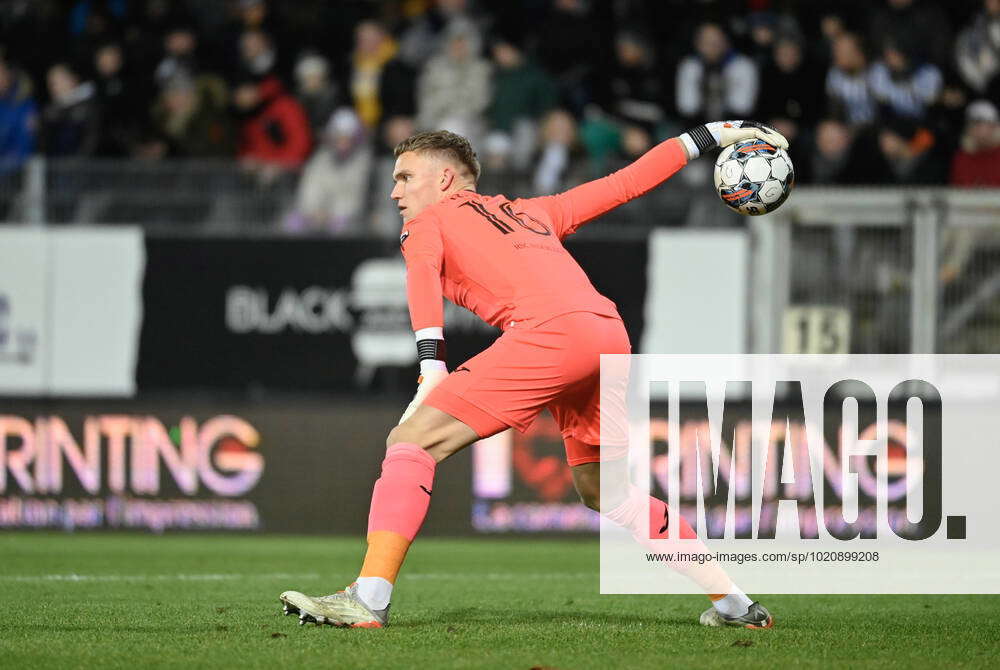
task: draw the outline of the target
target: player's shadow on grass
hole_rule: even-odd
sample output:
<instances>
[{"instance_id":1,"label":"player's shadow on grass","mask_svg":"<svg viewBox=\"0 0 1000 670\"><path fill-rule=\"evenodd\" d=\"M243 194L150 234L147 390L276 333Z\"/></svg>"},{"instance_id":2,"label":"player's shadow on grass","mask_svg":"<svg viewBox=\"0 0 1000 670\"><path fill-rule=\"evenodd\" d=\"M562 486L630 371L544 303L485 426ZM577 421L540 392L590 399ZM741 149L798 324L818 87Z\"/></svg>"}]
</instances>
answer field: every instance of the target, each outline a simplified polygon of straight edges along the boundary
<instances>
[{"instance_id":1,"label":"player's shadow on grass","mask_svg":"<svg viewBox=\"0 0 1000 670\"><path fill-rule=\"evenodd\" d=\"M559 624L574 625L584 624L606 626L657 626L698 625L697 619L690 616L654 616L586 611L569 612L561 610L548 610L519 613L513 613L508 610L496 610L480 608L463 608L448 610L415 620L393 621L392 628L418 629L448 626L506 624Z\"/></svg>"}]
</instances>

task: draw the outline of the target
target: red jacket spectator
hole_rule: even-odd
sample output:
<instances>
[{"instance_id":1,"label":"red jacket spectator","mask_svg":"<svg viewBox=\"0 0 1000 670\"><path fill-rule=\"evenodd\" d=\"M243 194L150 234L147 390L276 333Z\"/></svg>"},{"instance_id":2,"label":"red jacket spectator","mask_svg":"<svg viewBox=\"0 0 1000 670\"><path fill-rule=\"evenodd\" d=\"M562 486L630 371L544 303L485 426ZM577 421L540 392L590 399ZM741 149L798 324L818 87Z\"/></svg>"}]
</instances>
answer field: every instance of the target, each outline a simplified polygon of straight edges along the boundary
<instances>
[{"instance_id":1,"label":"red jacket spectator","mask_svg":"<svg viewBox=\"0 0 1000 670\"><path fill-rule=\"evenodd\" d=\"M984 100L972 102L967 109L967 122L960 149L953 158L951 173L951 184L958 186L994 187L1000 185L1000 113L991 102Z\"/></svg>"},{"instance_id":2,"label":"red jacket spectator","mask_svg":"<svg viewBox=\"0 0 1000 670\"><path fill-rule=\"evenodd\" d=\"M953 160L952 169L952 184L958 186L995 187L1000 186L1000 145L992 148L973 153L958 151Z\"/></svg>"},{"instance_id":3,"label":"red jacket spectator","mask_svg":"<svg viewBox=\"0 0 1000 670\"><path fill-rule=\"evenodd\" d=\"M246 160L276 165L287 168L297 168L308 158L312 145L310 126L307 115L298 101L285 91L280 81L274 77L269 77L256 84L251 82L241 84L234 93L235 104L245 117L240 134L239 158Z\"/></svg>"}]
</instances>

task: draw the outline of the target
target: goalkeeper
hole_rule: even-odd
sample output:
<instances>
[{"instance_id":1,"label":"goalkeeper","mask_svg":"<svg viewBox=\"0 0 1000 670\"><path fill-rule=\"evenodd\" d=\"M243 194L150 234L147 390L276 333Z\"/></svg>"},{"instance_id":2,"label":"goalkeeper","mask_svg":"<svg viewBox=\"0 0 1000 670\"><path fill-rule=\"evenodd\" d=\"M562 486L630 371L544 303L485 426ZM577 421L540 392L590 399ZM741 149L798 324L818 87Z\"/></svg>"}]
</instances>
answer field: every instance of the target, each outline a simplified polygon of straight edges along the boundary
<instances>
[{"instance_id":1,"label":"goalkeeper","mask_svg":"<svg viewBox=\"0 0 1000 670\"><path fill-rule=\"evenodd\" d=\"M629 354L632 348L614 302L599 294L561 242L584 224L656 187L705 151L753 137L787 149L787 142L780 134L753 121L707 123L660 144L620 171L554 196L514 200L475 192L481 168L467 139L446 131L418 133L396 146L392 193L404 221L399 243L406 262L409 309L416 338L421 374L416 395L387 439L387 451L372 494L365 559L355 584L331 596L311 597L291 590L280 594L286 613L300 613L300 620L354 627L386 626L393 587L409 547L421 527L430 502L436 465L475 441L512 427L524 432L543 409L548 408L560 427L575 486L585 504L629 530L640 543L666 536L668 523L678 523L680 537L696 537L681 515L670 515L665 503L633 487L608 509L600 509L600 353ZM685 572L707 592L713 604L701 617L702 624L769 628L773 617L732 583L718 565L707 563ZM504 331L491 346L448 373L443 335L443 301L445 297ZM614 444L605 444L605 457L625 444L624 430Z\"/></svg>"}]
</instances>

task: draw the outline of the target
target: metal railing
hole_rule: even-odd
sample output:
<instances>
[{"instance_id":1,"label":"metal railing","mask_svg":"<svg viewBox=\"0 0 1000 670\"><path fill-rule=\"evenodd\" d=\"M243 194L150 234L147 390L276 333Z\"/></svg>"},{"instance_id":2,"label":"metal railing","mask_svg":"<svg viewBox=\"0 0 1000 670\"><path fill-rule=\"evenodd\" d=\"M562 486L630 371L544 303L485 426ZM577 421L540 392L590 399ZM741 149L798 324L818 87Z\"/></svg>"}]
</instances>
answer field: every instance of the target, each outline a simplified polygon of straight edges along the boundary
<instances>
[{"instance_id":1,"label":"metal railing","mask_svg":"<svg viewBox=\"0 0 1000 670\"><path fill-rule=\"evenodd\" d=\"M801 188L778 212L752 221L755 243L753 313L753 350L758 352L875 353L992 353L1000 351L1000 191L939 188L861 189Z\"/></svg>"},{"instance_id":2,"label":"metal railing","mask_svg":"<svg viewBox=\"0 0 1000 670\"><path fill-rule=\"evenodd\" d=\"M34 157L0 187L0 211L6 221L38 225L57 224L141 224L148 229L215 230L239 231L268 229L275 225L292 203L296 176L290 174L265 182L231 162L215 161L125 161L110 159L49 159Z\"/></svg>"}]
</instances>

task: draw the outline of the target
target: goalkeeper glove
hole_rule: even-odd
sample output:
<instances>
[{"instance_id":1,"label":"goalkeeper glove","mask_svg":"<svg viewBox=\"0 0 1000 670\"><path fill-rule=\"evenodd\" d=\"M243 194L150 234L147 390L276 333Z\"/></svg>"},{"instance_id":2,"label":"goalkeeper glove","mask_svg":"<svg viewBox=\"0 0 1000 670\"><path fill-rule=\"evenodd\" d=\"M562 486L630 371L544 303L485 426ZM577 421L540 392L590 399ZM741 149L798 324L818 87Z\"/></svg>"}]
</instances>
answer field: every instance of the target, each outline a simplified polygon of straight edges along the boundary
<instances>
[{"instance_id":1,"label":"goalkeeper glove","mask_svg":"<svg viewBox=\"0 0 1000 670\"><path fill-rule=\"evenodd\" d=\"M690 160L696 158L709 149L728 146L741 140L756 139L762 140L778 148L787 149L788 145L786 138L775 130L756 121L738 120L714 122L698 126L680 135L680 139L684 145Z\"/></svg>"},{"instance_id":2,"label":"goalkeeper glove","mask_svg":"<svg viewBox=\"0 0 1000 670\"><path fill-rule=\"evenodd\" d=\"M417 392L398 422L401 424L409 418L423 402L434 387L438 385L448 374L446 363L446 351L442 327L428 327L415 332L417 342L418 358L420 365L420 373Z\"/></svg>"},{"instance_id":3,"label":"goalkeeper glove","mask_svg":"<svg viewBox=\"0 0 1000 670\"><path fill-rule=\"evenodd\" d=\"M416 393L404 412L399 421L400 424L407 420L416 410L435 386L448 376L448 372L444 361L436 360L425 360L420 362L421 369L421 373L418 379L418 388Z\"/></svg>"}]
</instances>

